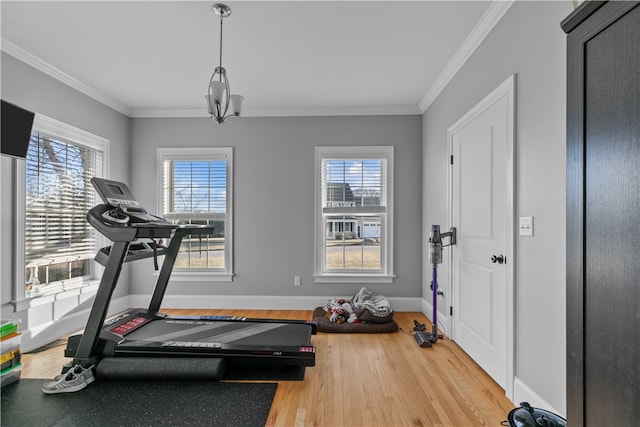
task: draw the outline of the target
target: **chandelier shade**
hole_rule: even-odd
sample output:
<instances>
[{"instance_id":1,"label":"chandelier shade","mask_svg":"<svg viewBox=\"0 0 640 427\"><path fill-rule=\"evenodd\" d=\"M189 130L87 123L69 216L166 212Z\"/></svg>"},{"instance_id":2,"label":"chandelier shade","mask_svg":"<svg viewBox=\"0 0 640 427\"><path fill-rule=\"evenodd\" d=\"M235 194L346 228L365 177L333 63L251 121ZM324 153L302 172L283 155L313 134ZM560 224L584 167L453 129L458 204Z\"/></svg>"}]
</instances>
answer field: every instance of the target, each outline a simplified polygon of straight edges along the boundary
<instances>
[{"instance_id":1,"label":"chandelier shade","mask_svg":"<svg viewBox=\"0 0 640 427\"><path fill-rule=\"evenodd\" d=\"M222 65L222 49L223 19L227 17L231 14L231 9L227 6L223 4L213 4L213 12L220 17L220 37L219 66L215 68L214 72L210 79L207 94L205 97L210 117L219 124L223 123L230 117L240 117L241 113L242 104L244 97L237 94L231 94L226 70ZM227 114L230 108L231 112Z\"/></svg>"}]
</instances>

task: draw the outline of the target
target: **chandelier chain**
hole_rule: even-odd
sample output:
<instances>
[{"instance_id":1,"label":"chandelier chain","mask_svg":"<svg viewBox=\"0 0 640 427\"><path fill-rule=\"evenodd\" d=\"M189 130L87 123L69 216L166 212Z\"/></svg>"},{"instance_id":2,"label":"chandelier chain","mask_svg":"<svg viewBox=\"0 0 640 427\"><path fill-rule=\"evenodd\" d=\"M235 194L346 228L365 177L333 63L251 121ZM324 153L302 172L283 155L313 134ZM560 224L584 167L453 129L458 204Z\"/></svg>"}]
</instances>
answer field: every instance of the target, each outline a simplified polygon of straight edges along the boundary
<instances>
[{"instance_id":1,"label":"chandelier chain","mask_svg":"<svg viewBox=\"0 0 640 427\"><path fill-rule=\"evenodd\" d=\"M220 16L220 38L219 57L219 65L222 69L222 52L223 44L222 46L223 40L222 42L223 34L223 18L224 17ZM220 81L222 81L222 77L220 75Z\"/></svg>"}]
</instances>

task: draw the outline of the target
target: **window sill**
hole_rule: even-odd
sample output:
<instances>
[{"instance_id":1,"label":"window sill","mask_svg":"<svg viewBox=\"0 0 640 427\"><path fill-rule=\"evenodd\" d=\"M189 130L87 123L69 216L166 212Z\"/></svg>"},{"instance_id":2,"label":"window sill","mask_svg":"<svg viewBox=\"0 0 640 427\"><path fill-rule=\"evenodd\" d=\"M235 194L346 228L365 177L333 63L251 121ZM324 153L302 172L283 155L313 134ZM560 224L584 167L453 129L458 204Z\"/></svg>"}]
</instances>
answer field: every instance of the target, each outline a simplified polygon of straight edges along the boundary
<instances>
[{"instance_id":1,"label":"window sill","mask_svg":"<svg viewBox=\"0 0 640 427\"><path fill-rule=\"evenodd\" d=\"M193 272L187 272L173 271L169 280L170 283L177 282L233 282L234 273L215 273ZM157 275L160 273L154 273Z\"/></svg>"},{"instance_id":2,"label":"window sill","mask_svg":"<svg viewBox=\"0 0 640 427\"><path fill-rule=\"evenodd\" d=\"M314 275L315 283L363 283L367 284L380 283L393 283L394 275L374 275L360 274L356 275L338 274L324 274L320 275Z\"/></svg>"},{"instance_id":3,"label":"window sill","mask_svg":"<svg viewBox=\"0 0 640 427\"><path fill-rule=\"evenodd\" d=\"M99 285L99 281L92 281L72 289L59 291L59 292L49 294L45 293L34 295L25 296L24 299L16 300L12 301L12 303L16 312L52 303L69 298L76 297L80 295L84 295L96 293Z\"/></svg>"}]
</instances>

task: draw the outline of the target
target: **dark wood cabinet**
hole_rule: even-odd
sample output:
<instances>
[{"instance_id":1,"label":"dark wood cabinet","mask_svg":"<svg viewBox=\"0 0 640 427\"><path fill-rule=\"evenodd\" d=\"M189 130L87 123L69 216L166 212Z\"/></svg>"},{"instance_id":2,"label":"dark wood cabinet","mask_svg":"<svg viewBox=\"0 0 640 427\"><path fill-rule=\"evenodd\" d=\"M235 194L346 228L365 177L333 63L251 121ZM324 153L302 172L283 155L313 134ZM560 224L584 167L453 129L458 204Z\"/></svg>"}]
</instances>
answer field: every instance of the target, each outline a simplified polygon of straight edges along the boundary
<instances>
[{"instance_id":1,"label":"dark wood cabinet","mask_svg":"<svg viewBox=\"0 0 640 427\"><path fill-rule=\"evenodd\" d=\"M640 1L585 2L561 23L567 35L567 328L567 419L569 426L640 426Z\"/></svg>"}]
</instances>

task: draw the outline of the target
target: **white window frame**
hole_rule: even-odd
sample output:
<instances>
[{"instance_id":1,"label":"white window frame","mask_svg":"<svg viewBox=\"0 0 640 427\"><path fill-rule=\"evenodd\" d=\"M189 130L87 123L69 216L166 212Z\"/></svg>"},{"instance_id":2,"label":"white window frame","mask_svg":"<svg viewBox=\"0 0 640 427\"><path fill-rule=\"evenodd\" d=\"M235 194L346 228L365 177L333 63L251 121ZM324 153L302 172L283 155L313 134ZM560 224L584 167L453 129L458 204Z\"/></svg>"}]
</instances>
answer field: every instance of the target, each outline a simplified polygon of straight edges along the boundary
<instances>
[{"instance_id":1,"label":"white window frame","mask_svg":"<svg viewBox=\"0 0 640 427\"><path fill-rule=\"evenodd\" d=\"M24 238L25 228L26 168L26 161L17 159L15 170L16 189L15 224L16 230L14 244L16 249L15 266L16 278L14 303L16 311L51 303L56 301L81 295L93 294L97 291L104 268L95 262L92 266L92 277L81 282L73 289L27 296L25 284L25 242ZM69 142L102 151L103 157L103 178L109 178L110 140L41 114L35 113L31 134L38 133ZM97 247L106 246L107 240L97 232Z\"/></svg>"},{"instance_id":2,"label":"white window frame","mask_svg":"<svg viewBox=\"0 0 640 427\"><path fill-rule=\"evenodd\" d=\"M315 231L314 252L314 278L316 283L392 283L394 278L394 258L393 254L394 244L394 146L316 146L315 151L314 224ZM381 249L382 259L382 268L380 273L366 272L324 272L325 258L325 250L324 250L326 235L323 218L322 181L322 163L324 159L387 159L386 177L387 200L386 213L386 225L381 231L384 245Z\"/></svg>"},{"instance_id":3,"label":"white window frame","mask_svg":"<svg viewBox=\"0 0 640 427\"><path fill-rule=\"evenodd\" d=\"M164 198L163 183L163 165L165 160L226 160L227 164L226 170L227 174L226 178L227 182L225 230L225 263L224 272L218 271L197 271L173 270L169 282L227 282L232 281L234 276L233 267L233 187L233 147L194 147L192 148L157 148L157 180L158 184L157 211L162 216Z\"/></svg>"}]
</instances>

